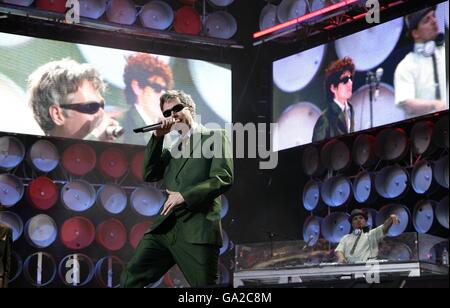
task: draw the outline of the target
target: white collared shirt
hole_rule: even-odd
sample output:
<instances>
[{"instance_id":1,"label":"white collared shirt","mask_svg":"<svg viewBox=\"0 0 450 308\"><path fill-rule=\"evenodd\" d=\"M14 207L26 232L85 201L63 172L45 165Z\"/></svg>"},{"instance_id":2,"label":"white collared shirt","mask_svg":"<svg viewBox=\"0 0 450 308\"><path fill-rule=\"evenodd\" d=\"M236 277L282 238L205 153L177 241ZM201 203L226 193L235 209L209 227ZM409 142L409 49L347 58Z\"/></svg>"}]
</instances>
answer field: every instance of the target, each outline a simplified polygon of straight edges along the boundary
<instances>
[{"instance_id":1,"label":"white collared shirt","mask_svg":"<svg viewBox=\"0 0 450 308\"><path fill-rule=\"evenodd\" d=\"M346 104L344 105L341 103L336 99L334 99L334 101L340 108L344 113L345 110L347 105Z\"/></svg>"},{"instance_id":2,"label":"white collared shirt","mask_svg":"<svg viewBox=\"0 0 450 308\"><path fill-rule=\"evenodd\" d=\"M395 104L400 105L408 99L414 99L435 100L435 86L433 60L431 56L424 56L423 54L416 52L410 52L399 64L396 69L394 77L395 93ZM445 64L445 46L438 46L435 50L436 62L438 70L439 87L442 100L445 100L447 108L449 106L446 87ZM418 49L420 44L416 44L415 48ZM409 116L418 116L413 114Z\"/></svg>"},{"instance_id":3,"label":"white collared shirt","mask_svg":"<svg viewBox=\"0 0 450 308\"><path fill-rule=\"evenodd\" d=\"M347 102L345 105L343 105L338 101L335 99L334 98L334 102L339 106L342 111L346 116L345 119L346 119L347 131L348 132L350 132L351 122L351 112Z\"/></svg>"},{"instance_id":4,"label":"white collared shirt","mask_svg":"<svg viewBox=\"0 0 450 308\"><path fill-rule=\"evenodd\" d=\"M373 229L366 233L362 233L360 238L357 244L353 254L350 253L359 235L352 233L346 235L340 240L339 244L334 251L339 251L343 253L348 263L362 262L378 257L378 244L385 236L383 231L384 225L381 225L374 229Z\"/></svg>"},{"instance_id":5,"label":"white collared shirt","mask_svg":"<svg viewBox=\"0 0 450 308\"><path fill-rule=\"evenodd\" d=\"M143 120L146 125L151 125L156 123L156 120L152 120L144 111L144 110L140 105L136 104L134 105L138 113Z\"/></svg>"},{"instance_id":6,"label":"white collared shirt","mask_svg":"<svg viewBox=\"0 0 450 308\"><path fill-rule=\"evenodd\" d=\"M191 126L191 127L188 132L184 135L179 134L179 136L176 141L175 144L179 144L181 142L183 145L184 148L189 142L191 136L196 128L197 128L198 124L195 122L193 122Z\"/></svg>"},{"instance_id":7,"label":"white collared shirt","mask_svg":"<svg viewBox=\"0 0 450 308\"><path fill-rule=\"evenodd\" d=\"M194 122L193 122L190 129L183 137L183 139L186 138L190 138L190 137L195 129L197 128L198 124ZM180 136L181 138L181 135Z\"/></svg>"}]
</instances>

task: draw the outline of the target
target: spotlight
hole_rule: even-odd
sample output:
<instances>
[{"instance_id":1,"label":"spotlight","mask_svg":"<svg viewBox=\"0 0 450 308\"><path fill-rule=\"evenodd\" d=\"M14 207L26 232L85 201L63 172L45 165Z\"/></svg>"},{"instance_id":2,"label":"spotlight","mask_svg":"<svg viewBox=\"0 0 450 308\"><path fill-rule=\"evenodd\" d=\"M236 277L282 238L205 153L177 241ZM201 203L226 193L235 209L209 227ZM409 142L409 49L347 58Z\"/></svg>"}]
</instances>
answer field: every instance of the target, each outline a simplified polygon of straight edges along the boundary
<instances>
[{"instance_id":1,"label":"spotlight","mask_svg":"<svg viewBox=\"0 0 450 308\"><path fill-rule=\"evenodd\" d=\"M76 176L82 176L93 170L95 166L96 162L96 155L95 151L92 147L85 143L77 143L68 147L64 152L62 158L62 164L65 169L70 173Z\"/></svg>"},{"instance_id":2,"label":"spotlight","mask_svg":"<svg viewBox=\"0 0 450 308\"><path fill-rule=\"evenodd\" d=\"M108 213L113 214L118 214L122 212L126 208L127 204L127 196L125 192L119 185L113 184L106 184L101 187L98 192L97 200L99 201L101 205Z\"/></svg>"},{"instance_id":3,"label":"spotlight","mask_svg":"<svg viewBox=\"0 0 450 308\"><path fill-rule=\"evenodd\" d=\"M58 166L59 162L59 154L56 146L52 143L46 140L37 140L31 147L29 152L28 159L31 163L34 168L41 172L47 173L53 170Z\"/></svg>"},{"instance_id":4,"label":"spotlight","mask_svg":"<svg viewBox=\"0 0 450 308\"><path fill-rule=\"evenodd\" d=\"M376 220L377 227L378 226L382 225L387 218L392 214L396 214L399 219L400 223L398 224L392 225L387 234L387 236L393 237L401 234L407 229L409 222L410 217L410 213L409 209L405 206L400 204L389 204L382 207L379 211Z\"/></svg>"},{"instance_id":5,"label":"spotlight","mask_svg":"<svg viewBox=\"0 0 450 308\"><path fill-rule=\"evenodd\" d=\"M230 14L224 11L218 11L208 15L205 20L204 24L205 30L206 35L211 37L225 39L229 39L234 36L237 31L237 24L235 18Z\"/></svg>"},{"instance_id":6,"label":"spotlight","mask_svg":"<svg viewBox=\"0 0 450 308\"><path fill-rule=\"evenodd\" d=\"M200 34L202 26L201 21L200 14L192 7L188 6L184 6L177 10L175 14L175 18L173 23L174 27L174 30L178 33L196 35Z\"/></svg>"},{"instance_id":7,"label":"spotlight","mask_svg":"<svg viewBox=\"0 0 450 308\"><path fill-rule=\"evenodd\" d=\"M157 0L151 1L142 7L142 9L139 14L140 21L144 27L154 29L160 30L164 30L170 27L174 19L174 14L172 9L168 3L162 1Z\"/></svg>"},{"instance_id":8,"label":"spotlight","mask_svg":"<svg viewBox=\"0 0 450 308\"><path fill-rule=\"evenodd\" d=\"M65 13L66 7L65 8L66 2L66 0L36 0L36 7L43 10L56 12L61 13Z\"/></svg>"},{"instance_id":9,"label":"spotlight","mask_svg":"<svg viewBox=\"0 0 450 308\"><path fill-rule=\"evenodd\" d=\"M132 25L136 20L137 16L137 12L134 3L130 0L111 0L106 11L106 14L108 21L121 24L128 25Z\"/></svg>"},{"instance_id":10,"label":"spotlight","mask_svg":"<svg viewBox=\"0 0 450 308\"><path fill-rule=\"evenodd\" d=\"M270 3L268 3L262 10L260 14L259 21L259 26L260 30L263 30L269 28L278 24L277 13L277 6Z\"/></svg>"},{"instance_id":11,"label":"spotlight","mask_svg":"<svg viewBox=\"0 0 450 308\"><path fill-rule=\"evenodd\" d=\"M113 146L104 150L100 155L99 163L99 167L103 174L112 178L116 179L120 178L127 172L128 168L128 162L124 152L118 147Z\"/></svg>"},{"instance_id":12,"label":"spotlight","mask_svg":"<svg viewBox=\"0 0 450 308\"><path fill-rule=\"evenodd\" d=\"M133 210L137 213L144 216L153 216L157 214L164 203L165 198L162 192L151 187L145 186L140 186L135 189L132 193L130 198L130 202Z\"/></svg>"},{"instance_id":13,"label":"spotlight","mask_svg":"<svg viewBox=\"0 0 450 308\"><path fill-rule=\"evenodd\" d=\"M80 4L80 16L94 19L98 19L99 18L105 13L107 5L107 1L105 0L78 0Z\"/></svg>"},{"instance_id":14,"label":"spotlight","mask_svg":"<svg viewBox=\"0 0 450 308\"><path fill-rule=\"evenodd\" d=\"M8 136L0 137L0 169L7 170L13 169L19 165L23 161L25 154L25 148L22 142L18 139L14 137Z\"/></svg>"},{"instance_id":15,"label":"spotlight","mask_svg":"<svg viewBox=\"0 0 450 308\"><path fill-rule=\"evenodd\" d=\"M307 10L307 5L305 1L306 0L283 0L279 5L277 11L277 17L280 22L285 22L292 19L306 14Z\"/></svg>"},{"instance_id":16,"label":"spotlight","mask_svg":"<svg viewBox=\"0 0 450 308\"><path fill-rule=\"evenodd\" d=\"M31 218L30 218L26 224L26 238L29 244L37 248L45 248L51 246L57 238L58 231L56 223L50 216L43 214L39 214Z\"/></svg>"}]
</instances>

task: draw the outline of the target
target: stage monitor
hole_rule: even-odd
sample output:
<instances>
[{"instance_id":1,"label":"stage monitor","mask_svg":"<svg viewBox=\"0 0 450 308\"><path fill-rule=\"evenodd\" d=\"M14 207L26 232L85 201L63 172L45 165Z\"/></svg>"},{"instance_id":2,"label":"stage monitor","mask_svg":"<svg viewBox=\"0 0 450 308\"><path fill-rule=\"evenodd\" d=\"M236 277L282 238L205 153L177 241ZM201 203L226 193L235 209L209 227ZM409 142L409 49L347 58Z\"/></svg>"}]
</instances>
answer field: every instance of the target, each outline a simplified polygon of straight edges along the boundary
<instances>
[{"instance_id":1,"label":"stage monitor","mask_svg":"<svg viewBox=\"0 0 450 308\"><path fill-rule=\"evenodd\" d=\"M273 133L273 148L277 151L376 127L448 109L448 53L445 46L448 41L448 1L438 5L435 11L431 9L415 12L414 18L408 17L411 23L409 29L406 23L406 17L400 17L353 34L275 61L273 63L273 98L272 121L278 124ZM437 38L424 44L419 42L427 37ZM433 70L435 60L437 69Z\"/></svg>"},{"instance_id":2,"label":"stage monitor","mask_svg":"<svg viewBox=\"0 0 450 308\"><path fill-rule=\"evenodd\" d=\"M6 132L114 142L119 143L145 145L149 138L149 134L134 134L133 129L158 122L158 118L162 117L159 102L160 95L170 89L182 90L191 95L196 105L196 114L200 116L201 124L216 123L222 127L232 121L231 65L211 62L88 45L23 36L0 32L0 132Z\"/></svg>"}]
</instances>

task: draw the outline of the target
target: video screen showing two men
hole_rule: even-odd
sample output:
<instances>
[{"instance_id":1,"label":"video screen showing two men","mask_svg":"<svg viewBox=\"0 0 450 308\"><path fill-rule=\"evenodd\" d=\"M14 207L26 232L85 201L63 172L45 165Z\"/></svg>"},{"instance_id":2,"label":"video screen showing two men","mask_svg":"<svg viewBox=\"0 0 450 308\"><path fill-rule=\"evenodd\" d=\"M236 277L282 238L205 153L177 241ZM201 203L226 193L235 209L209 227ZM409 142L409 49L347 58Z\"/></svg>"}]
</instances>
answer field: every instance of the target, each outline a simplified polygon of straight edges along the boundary
<instances>
[{"instance_id":1,"label":"video screen showing two men","mask_svg":"<svg viewBox=\"0 0 450 308\"><path fill-rule=\"evenodd\" d=\"M273 122L278 124L273 135L274 150L280 150L330 138L448 109L448 52L446 52L446 40L448 40L448 1L440 4L382 24L279 60L273 63Z\"/></svg>"},{"instance_id":2,"label":"video screen showing two men","mask_svg":"<svg viewBox=\"0 0 450 308\"><path fill-rule=\"evenodd\" d=\"M231 122L232 103L231 94L231 66L223 64L130 51L28 37L0 32L0 131L7 132L131 144L144 145L149 141L150 134L135 134L133 129L160 122L162 115L159 98L166 90L181 90L192 96L196 106L197 114L201 114L201 124L213 123L222 126Z\"/></svg>"}]
</instances>

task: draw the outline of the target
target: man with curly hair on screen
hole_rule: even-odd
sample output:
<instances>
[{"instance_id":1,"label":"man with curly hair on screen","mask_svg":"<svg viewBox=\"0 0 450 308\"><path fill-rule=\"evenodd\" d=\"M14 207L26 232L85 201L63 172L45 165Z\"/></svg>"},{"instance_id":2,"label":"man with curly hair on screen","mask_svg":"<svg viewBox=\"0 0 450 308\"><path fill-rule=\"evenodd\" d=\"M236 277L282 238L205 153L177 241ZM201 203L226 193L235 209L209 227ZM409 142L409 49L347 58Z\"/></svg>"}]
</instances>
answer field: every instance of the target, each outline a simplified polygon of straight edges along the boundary
<instances>
[{"instance_id":1,"label":"man with curly hair on screen","mask_svg":"<svg viewBox=\"0 0 450 308\"><path fill-rule=\"evenodd\" d=\"M125 93L127 104L130 106L128 110L120 121L125 130L123 138L124 143L144 145L149 141L149 134L134 134L132 129L157 123L162 114L159 103L159 97L166 91L172 89L174 83L171 69L168 65L155 55L144 53L135 53L127 58L124 71Z\"/></svg>"},{"instance_id":2,"label":"man with curly hair on screen","mask_svg":"<svg viewBox=\"0 0 450 308\"><path fill-rule=\"evenodd\" d=\"M353 86L353 78L355 71L355 65L350 57L345 57L330 64L325 73L325 89L327 98L328 106L322 113L315 124L313 135L313 142L322 140L349 133L354 131L354 114L352 105L349 103L352 96Z\"/></svg>"}]
</instances>

